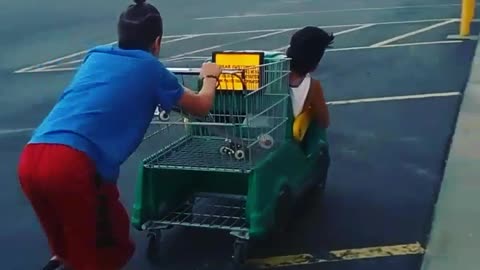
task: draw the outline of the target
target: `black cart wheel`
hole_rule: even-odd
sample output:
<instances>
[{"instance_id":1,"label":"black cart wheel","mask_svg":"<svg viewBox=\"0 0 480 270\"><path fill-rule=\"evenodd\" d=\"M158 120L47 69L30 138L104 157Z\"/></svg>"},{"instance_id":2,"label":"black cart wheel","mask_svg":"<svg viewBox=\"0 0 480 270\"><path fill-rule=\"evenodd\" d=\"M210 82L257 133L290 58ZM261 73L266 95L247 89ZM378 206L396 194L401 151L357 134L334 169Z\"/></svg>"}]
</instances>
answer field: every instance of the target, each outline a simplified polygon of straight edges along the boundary
<instances>
[{"instance_id":1,"label":"black cart wheel","mask_svg":"<svg viewBox=\"0 0 480 270\"><path fill-rule=\"evenodd\" d=\"M282 233L286 231L290 223L291 215L293 207L293 199L292 194L288 186L284 186L281 190L278 196L275 211L275 224L277 233Z\"/></svg>"},{"instance_id":2,"label":"black cart wheel","mask_svg":"<svg viewBox=\"0 0 480 270\"><path fill-rule=\"evenodd\" d=\"M156 261L158 260L159 252L159 244L161 237L161 232L159 231L157 232L148 232L147 236L148 240L147 251L147 259L151 261Z\"/></svg>"},{"instance_id":3,"label":"black cart wheel","mask_svg":"<svg viewBox=\"0 0 480 270\"><path fill-rule=\"evenodd\" d=\"M245 240L237 239L234 243L234 248L233 261L236 266L244 265L248 257L248 242Z\"/></svg>"},{"instance_id":4,"label":"black cart wheel","mask_svg":"<svg viewBox=\"0 0 480 270\"><path fill-rule=\"evenodd\" d=\"M169 120L169 115L166 111L162 110L159 114L159 120L165 122Z\"/></svg>"},{"instance_id":5,"label":"black cart wheel","mask_svg":"<svg viewBox=\"0 0 480 270\"><path fill-rule=\"evenodd\" d=\"M315 200L321 200L326 187L326 183L327 179L330 160L328 153L328 150L321 156L317 158L316 164L319 169L320 173L314 173L312 176L313 183L311 185L307 190L306 195L305 193L306 199L309 203L315 202Z\"/></svg>"},{"instance_id":6,"label":"black cart wheel","mask_svg":"<svg viewBox=\"0 0 480 270\"><path fill-rule=\"evenodd\" d=\"M318 183L313 185L308 188L303 196L304 197L299 200L299 207L302 210L298 212L304 212L309 209L313 206L318 204L322 201L324 194L325 190L325 186L321 183Z\"/></svg>"},{"instance_id":7,"label":"black cart wheel","mask_svg":"<svg viewBox=\"0 0 480 270\"><path fill-rule=\"evenodd\" d=\"M236 150L234 155L237 160L243 160L245 157L245 153L244 151L239 149L240 150Z\"/></svg>"}]
</instances>

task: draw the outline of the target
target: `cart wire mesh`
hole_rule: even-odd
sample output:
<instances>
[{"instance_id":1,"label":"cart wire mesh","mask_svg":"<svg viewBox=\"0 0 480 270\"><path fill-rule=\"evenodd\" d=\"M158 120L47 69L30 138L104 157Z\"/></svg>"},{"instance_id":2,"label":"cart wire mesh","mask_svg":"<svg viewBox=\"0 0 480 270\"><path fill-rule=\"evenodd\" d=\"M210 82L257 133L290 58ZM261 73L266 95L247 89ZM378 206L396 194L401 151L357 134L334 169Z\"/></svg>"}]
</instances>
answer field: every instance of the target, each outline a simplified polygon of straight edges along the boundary
<instances>
[{"instance_id":1,"label":"cart wire mesh","mask_svg":"<svg viewBox=\"0 0 480 270\"><path fill-rule=\"evenodd\" d=\"M238 196L226 195L220 196L217 194L204 194L200 193L184 203L179 205L159 220L153 221L149 221L143 225L144 229L149 230L156 230L171 226L179 225L184 226L211 229L216 229L240 232L248 232L248 224L245 217L245 206L246 200L244 196Z\"/></svg>"},{"instance_id":2,"label":"cart wire mesh","mask_svg":"<svg viewBox=\"0 0 480 270\"><path fill-rule=\"evenodd\" d=\"M281 59L274 62L240 69L226 69L222 71L220 83L218 84L213 108L207 116L202 117L194 116L176 107L172 112L163 111L159 104L158 117L151 122L155 130L145 137L151 147L160 147L159 151L148 157L144 162L144 166L152 168L213 171L248 172L260 161L282 144L286 137L288 118L289 85L288 83L289 65L288 59ZM171 70L184 82L186 77L190 77L191 82L198 81L199 69L184 69L179 68ZM258 74L258 81L246 80L246 74Z\"/></svg>"}]
</instances>

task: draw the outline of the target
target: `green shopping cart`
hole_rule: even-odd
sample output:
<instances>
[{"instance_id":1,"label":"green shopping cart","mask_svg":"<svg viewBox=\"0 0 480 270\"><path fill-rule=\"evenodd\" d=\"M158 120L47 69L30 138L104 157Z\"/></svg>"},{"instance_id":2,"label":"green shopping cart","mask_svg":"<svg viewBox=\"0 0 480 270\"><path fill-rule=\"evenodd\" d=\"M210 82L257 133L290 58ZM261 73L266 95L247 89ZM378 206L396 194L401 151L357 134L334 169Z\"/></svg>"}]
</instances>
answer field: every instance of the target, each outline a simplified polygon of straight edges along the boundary
<instances>
[{"instance_id":1,"label":"green shopping cart","mask_svg":"<svg viewBox=\"0 0 480 270\"><path fill-rule=\"evenodd\" d=\"M299 124L300 119L293 116L288 82L289 60L282 53L257 51L230 52L214 52L212 61L220 60L219 54L254 55L259 59L258 65L225 68L221 76L221 82L217 90L214 106L207 117L194 117L182 112L166 112L159 109L158 118L151 121L156 130L148 138L150 144L158 144L158 151L143 160L139 172L131 222L136 229L147 232L149 239L148 254L152 255L157 251L162 231L178 226L223 230L234 236L233 260L237 264L244 264L248 257L248 247L251 240L262 239L286 225L291 217L293 207L313 190L324 191L330 160L325 130L309 122ZM198 76L200 69L172 68L172 72L181 77ZM301 129L303 142L296 140Z\"/></svg>"}]
</instances>

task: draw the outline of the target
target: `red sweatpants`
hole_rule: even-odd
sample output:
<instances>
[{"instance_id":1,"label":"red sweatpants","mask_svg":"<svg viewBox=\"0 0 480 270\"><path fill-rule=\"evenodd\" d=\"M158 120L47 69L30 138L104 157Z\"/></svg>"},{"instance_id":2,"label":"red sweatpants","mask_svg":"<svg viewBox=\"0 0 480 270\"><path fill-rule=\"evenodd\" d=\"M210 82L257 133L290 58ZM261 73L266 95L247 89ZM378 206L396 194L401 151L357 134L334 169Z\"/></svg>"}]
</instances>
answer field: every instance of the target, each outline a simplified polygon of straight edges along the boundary
<instances>
[{"instance_id":1,"label":"red sweatpants","mask_svg":"<svg viewBox=\"0 0 480 270\"><path fill-rule=\"evenodd\" d=\"M134 245L129 236L129 221L127 213L119 200L119 194L115 184L103 183L98 177L93 163L84 153L63 145L47 144L32 144L26 146L20 158L19 171L19 178L22 189L32 205L48 238L49 244L53 254L63 259L65 264L76 270L117 270L122 268L130 259L134 251Z\"/></svg>"}]
</instances>

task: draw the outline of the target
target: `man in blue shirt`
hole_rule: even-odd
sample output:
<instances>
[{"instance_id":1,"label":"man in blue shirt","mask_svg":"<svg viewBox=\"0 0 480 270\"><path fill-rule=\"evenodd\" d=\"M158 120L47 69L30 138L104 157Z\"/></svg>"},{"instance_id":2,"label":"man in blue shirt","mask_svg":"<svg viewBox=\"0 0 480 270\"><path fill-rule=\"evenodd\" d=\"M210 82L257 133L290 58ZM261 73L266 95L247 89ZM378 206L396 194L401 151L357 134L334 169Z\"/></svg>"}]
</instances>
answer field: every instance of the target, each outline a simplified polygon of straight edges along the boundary
<instances>
[{"instance_id":1,"label":"man in blue shirt","mask_svg":"<svg viewBox=\"0 0 480 270\"><path fill-rule=\"evenodd\" d=\"M134 245L129 236L129 221L126 211L120 202L116 183L121 165L138 147L151 121L157 104L167 111L174 106L179 106L184 110L195 115L206 115L212 106L220 68L212 63L205 63L202 67L203 88L197 93L183 87L158 59L163 31L162 19L157 9L143 0L136 0L119 18L118 29L119 41L117 46L99 46L89 52L70 85L66 88L58 102L37 129L22 153L19 166L19 178L22 188L32 205L48 238L53 257L44 269L56 269L62 265L77 270L118 270L127 263L134 251Z\"/></svg>"}]
</instances>

